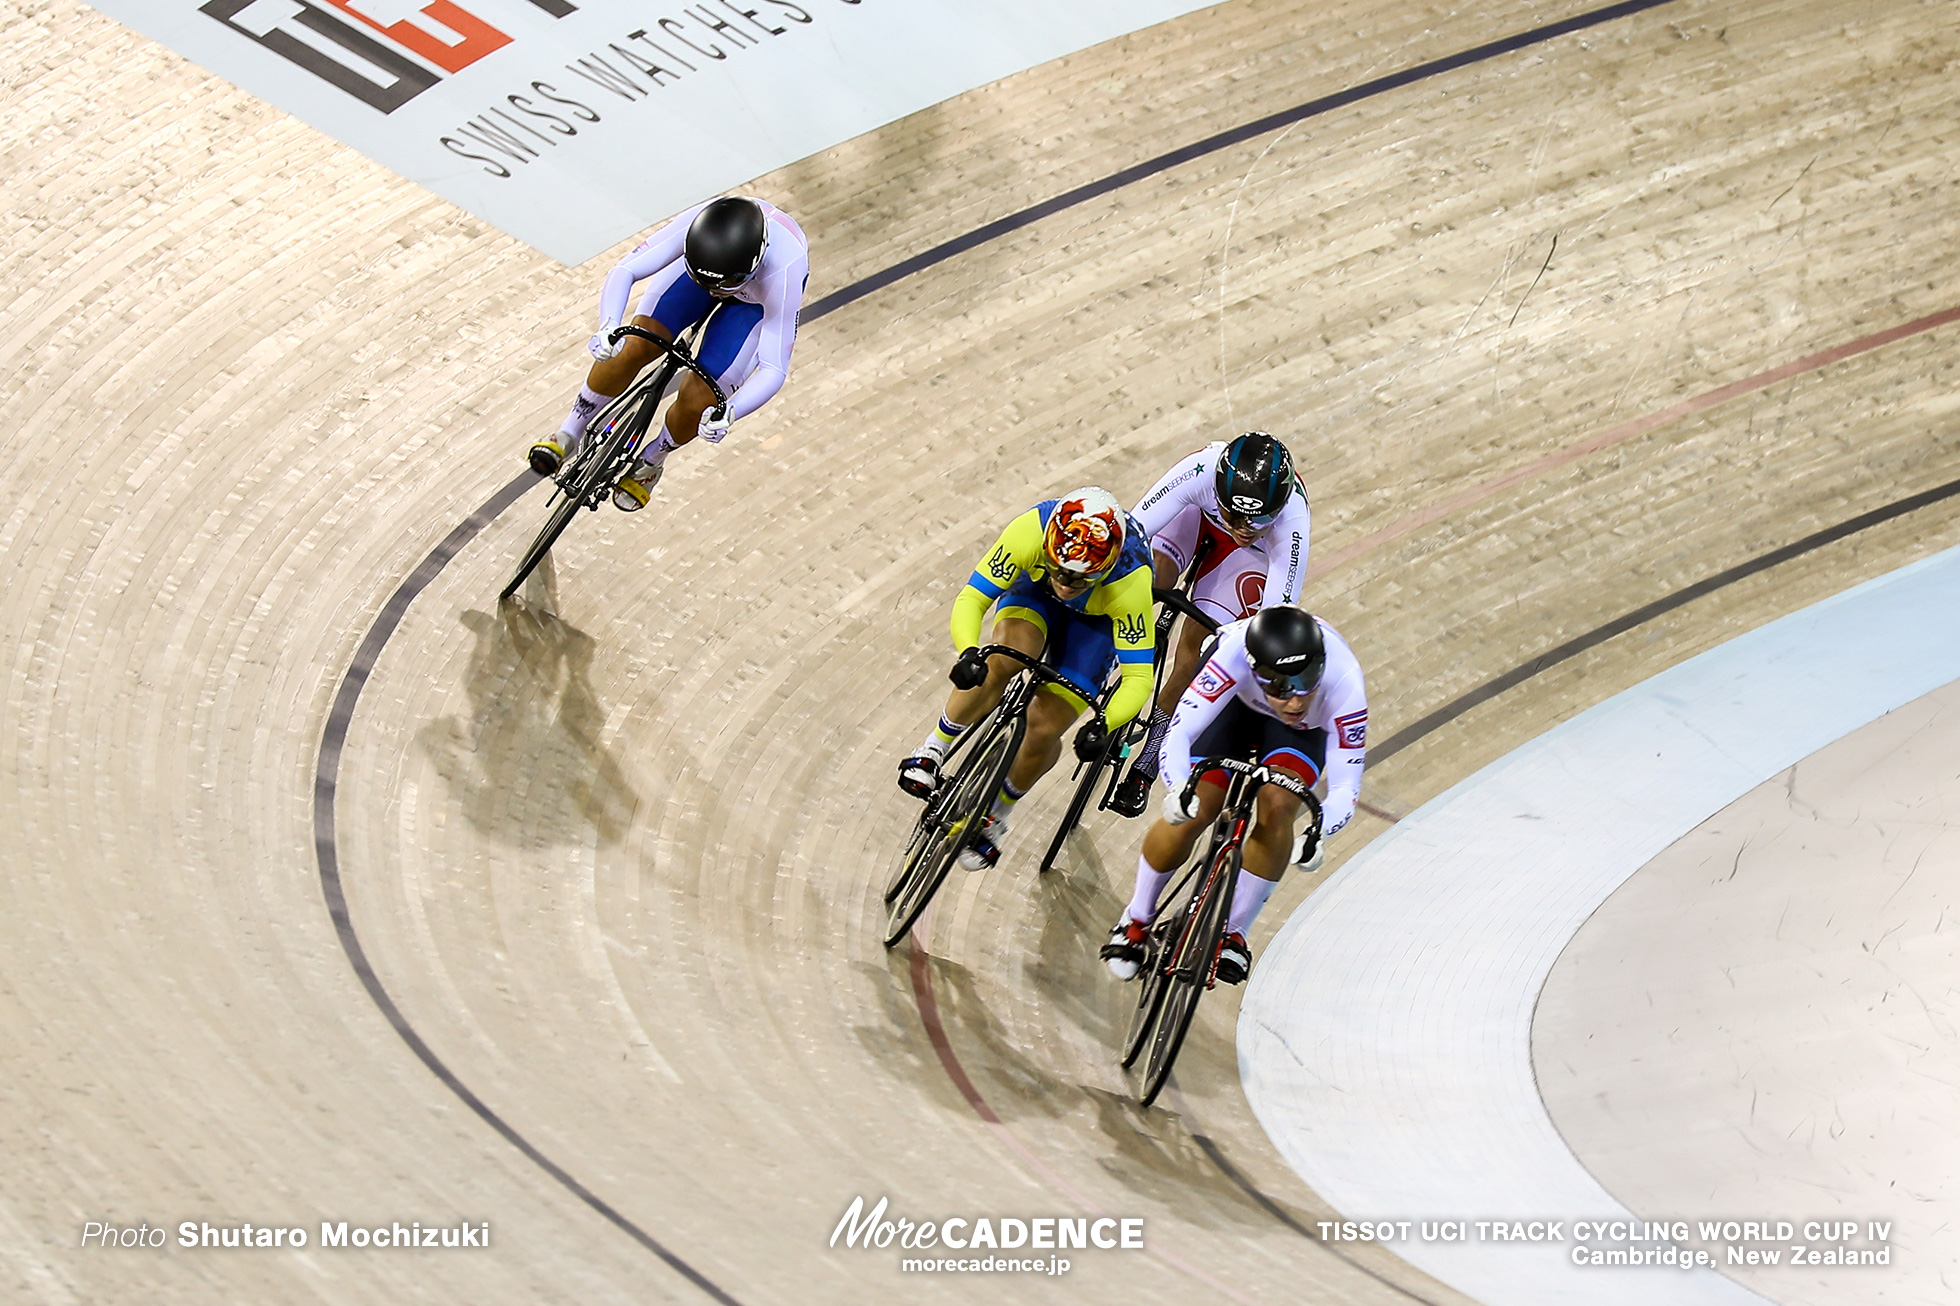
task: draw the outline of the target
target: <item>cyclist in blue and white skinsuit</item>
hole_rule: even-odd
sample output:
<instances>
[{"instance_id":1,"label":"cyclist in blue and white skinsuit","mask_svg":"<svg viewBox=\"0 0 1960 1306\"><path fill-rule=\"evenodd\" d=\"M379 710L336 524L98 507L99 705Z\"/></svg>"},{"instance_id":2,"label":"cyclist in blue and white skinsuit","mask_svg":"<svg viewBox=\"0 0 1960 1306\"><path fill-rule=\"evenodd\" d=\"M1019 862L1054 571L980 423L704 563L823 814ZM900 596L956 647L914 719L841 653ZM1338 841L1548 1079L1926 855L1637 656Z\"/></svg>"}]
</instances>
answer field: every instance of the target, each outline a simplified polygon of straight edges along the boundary
<instances>
[{"instance_id":1,"label":"cyclist in blue and white skinsuit","mask_svg":"<svg viewBox=\"0 0 1960 1306\"><path fill-rule=\"evenodd\" d=\"M529 463L539 475L553 475L578 446L592 417L630 385L641 369L660 356L657 347L636 337L609 338L623 318L633 286L650 280L631 322L666 340L701 321L719 300L724 303L699 342L698 359L729 397L725 408L711 408L712 393L691 371L684 374L660 435L641 451L641 460L615 490L614 505L629 512L645 505L669 452L701 435L718 444L733 422L753 413L777 393L786 378L808 271L808 242L794 219L766 201L728 196L693 207L661 227L610 271L602 290L600 328L588 344L596 362L559 432L530 446Z\"/></svg>"}]
</instances>

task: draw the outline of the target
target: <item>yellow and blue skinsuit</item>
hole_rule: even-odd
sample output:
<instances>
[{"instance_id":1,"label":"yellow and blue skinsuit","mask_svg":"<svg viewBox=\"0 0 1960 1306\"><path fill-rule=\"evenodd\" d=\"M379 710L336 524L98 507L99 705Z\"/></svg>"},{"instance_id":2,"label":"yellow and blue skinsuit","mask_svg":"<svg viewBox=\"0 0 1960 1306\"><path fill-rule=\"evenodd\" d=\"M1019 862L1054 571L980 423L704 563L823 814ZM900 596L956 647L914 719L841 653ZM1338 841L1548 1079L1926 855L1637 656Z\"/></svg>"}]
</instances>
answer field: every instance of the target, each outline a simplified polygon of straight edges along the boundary
<instances>
[{"instance_id":1,"label":"yellow and blue skinsuit","mask_svg":"<svg viewBox=\"0 0 1960 1306\"><path fill-rule=\"evenodd\" d=\"M1122 549L1115 566L1082 595L1065 603L1043 583L1049 570L1043 544L1046 525L1059 500L1043 501L1014 519L975 568L952 608L951 636L960 652L979 645L984 614L998 601L998 616L1029 620L1041 628L1049 641L1049 659L1077 690L1055 689L1085 708L1106 678L1112 657L1121 665L1121 682L1106 707L1104 722L1111 732L1130 721L1149 702L1154 662L1152 575L1148 536L1126 513Z\"/></svg>"}]
</instances>

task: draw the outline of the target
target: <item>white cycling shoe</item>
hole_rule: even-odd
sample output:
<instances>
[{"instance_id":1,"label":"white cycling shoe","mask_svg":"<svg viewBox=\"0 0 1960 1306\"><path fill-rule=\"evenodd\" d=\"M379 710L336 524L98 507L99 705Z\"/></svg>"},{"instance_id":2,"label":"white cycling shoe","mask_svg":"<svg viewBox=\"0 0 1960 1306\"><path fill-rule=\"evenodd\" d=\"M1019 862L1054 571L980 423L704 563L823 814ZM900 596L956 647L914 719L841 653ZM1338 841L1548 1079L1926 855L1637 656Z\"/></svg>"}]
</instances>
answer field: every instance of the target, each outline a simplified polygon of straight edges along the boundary
<instances>
[{"instance_id":1,"label":"white cycling shoe","mask_svg":"<svg viewBox=\"0 0 1960 1306\"><path fill-rule=\"evenodd\" d=\"M1000 845L1008 829L1008 820L990 814L985 819L980 829L959 856L959 864L969 872L989 869L998 864L1001 855Z\"/></svg>"}]
</instances>

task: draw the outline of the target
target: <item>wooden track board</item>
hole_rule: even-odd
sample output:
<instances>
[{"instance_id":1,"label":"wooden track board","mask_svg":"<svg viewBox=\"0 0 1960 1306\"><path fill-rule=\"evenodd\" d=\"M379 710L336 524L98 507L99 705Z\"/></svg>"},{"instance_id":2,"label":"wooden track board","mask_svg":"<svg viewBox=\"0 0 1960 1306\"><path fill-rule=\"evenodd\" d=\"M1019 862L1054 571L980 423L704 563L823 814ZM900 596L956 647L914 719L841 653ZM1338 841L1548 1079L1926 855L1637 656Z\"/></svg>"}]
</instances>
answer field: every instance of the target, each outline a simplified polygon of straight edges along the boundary
<instances>
[{"instance_id":1,"label":"wooden track board","mask_svg":"<svg viewBox=\"0 0 1960 1306\"><path fill-rule=\"evenodd\" d=\"M1191 447L1260 424L1294 444L1316 504L1314 605L1350 638L1368 670L1377 738L1574 635L1812 531L1960 475L1952 326L1929 329L1568 458L1629 421L1954 305L1953 26L1938 5L1680 1L1374 96L1083 202L809 323L785 393L720 447L677 457L651 513L580 520L530 603L500 614L493 597L543 506L532 496L484 530L418 597L367 678L339 760L334 839L353 932L402 1015L462 1083L541 1154L734 1300L1165 1300L1198 1292L1257 1302L1459 1302L1379 1248L1331 1249L1297 1231L1330 1214L1273 1156L1236 1087L1230 993L1206 1001L1167 1111L1138 1112L1110 1051L1126 1002L1092 958L1129 884L1137 829L1099 820L1049 884L1028 863L1061 786L1029 799L1009 862L949 885L929 924L930 961L879 947L875 889L908 812L890 773L941 700L946 609L972 558L1028 502L1090 479L1131 498ZM314 838L315 778L334 695L391 593L563 414L603 265L561 268L68 0L1 6L9 388L0 401L7 735L0 1008L5 1013L0 1268L9 1295L50 1302L695 1301L704 1294L497 1134L412 1054L362 988L324 907ZM1579 4L1244 1L1128 37L984 88L755 182L812 234L814 298L1022 207L1262 115L1582 12ZM1392 815L1573 712L1705 646L1960 538L1951 507L1932 506L1763 572L1540 675L1383 762L1368 796ZM856 1194L927 1215L1142 1215L1153 1251L1085 1257L1066 1278L899 1274L893 1257L822 1246ZM79 1251L82 1222L295 1222L489 1219L491 1253ZM1312 886L1291 881L1275 896L1255 945ZM1333 861L1383 828L1364 817Z\"/></svg>"}]
</instances>

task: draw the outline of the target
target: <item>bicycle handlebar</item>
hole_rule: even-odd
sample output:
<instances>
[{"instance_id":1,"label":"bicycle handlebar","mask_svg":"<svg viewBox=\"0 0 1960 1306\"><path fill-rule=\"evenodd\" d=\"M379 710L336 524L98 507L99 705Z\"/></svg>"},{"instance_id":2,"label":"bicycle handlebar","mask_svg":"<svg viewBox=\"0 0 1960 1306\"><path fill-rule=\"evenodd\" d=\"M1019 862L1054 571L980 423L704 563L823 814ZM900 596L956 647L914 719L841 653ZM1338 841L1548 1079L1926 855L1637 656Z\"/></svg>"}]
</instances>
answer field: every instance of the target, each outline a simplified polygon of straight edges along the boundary
<instances>
[{"instance_id":1,"label":"bicycle handlebar","mask_svg":"<svg viewBox=\"0 0 1960 1306\"><path fill-rule=\"evenodd\" d=\"M1221 625L1206 614L1180 589L1165 589L1152 586L1153 601L1177 611L1202 626L1208 633L1216 634Z\"/></svg>"},{"instance_id":2,"label":"bicycle handlebar","mask_svg":"<svg viewBox=\"0 0 1960 1306\"><path fill-rule=\"evenodd\" d=\"M1306 802L1318 822L1320 805L1308 785L1293 774L1264 765L1229 756L1219 756L1195 762L1186 785L1187 793L1193 789L1203 775L1216 769L1242 774L1259 783L1274 785Z\"/></svg>"},{"instance_id":3,"label":"bicycle handlebar","mask_svg":"<svg viewBox=\"0 0 1960 1306\"><path fill-rule=\"evenodd\" d=\"M726 406L727 398L714 376L708 373L679 341L665 339L633 324L623 324L609 333L609 339L615 343L623 336L631 336L645 340L666 352L707 384L714 398L716 407Z\"/></svg>"},{"instance_id":4,"label":"bicycle handlebar","mask_svg":"<svg viewBox=\"0 0 1960 1306\"><path fill-rule=\"evenodd\" d=\"M1015 648L997 644L980 647L979 652L983 657L990 658L996 654L1004 654L1021 663L1034 674L1038 683L1068 683L1062 675L1040 659Z\"/></svg>"}]
</instances>

